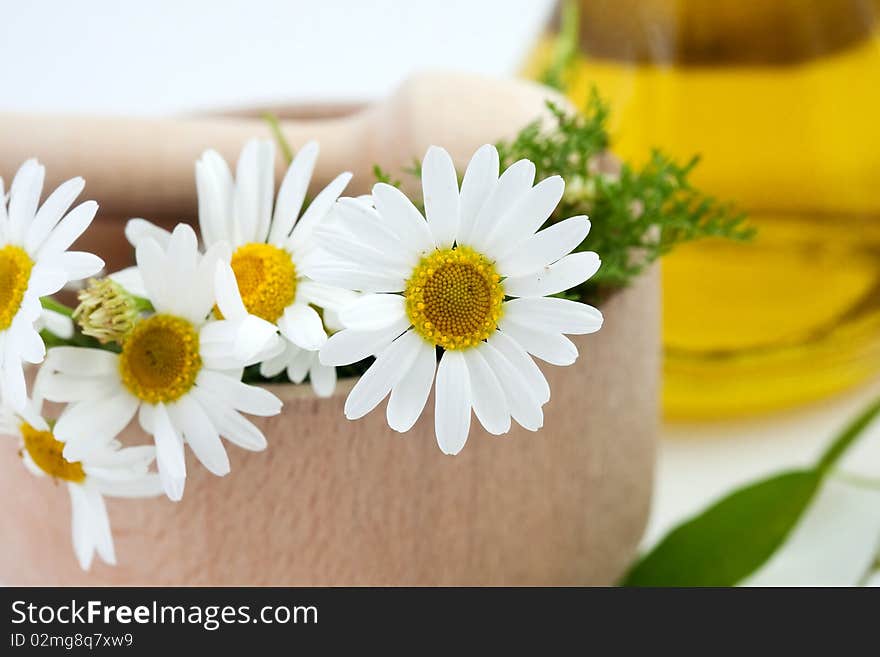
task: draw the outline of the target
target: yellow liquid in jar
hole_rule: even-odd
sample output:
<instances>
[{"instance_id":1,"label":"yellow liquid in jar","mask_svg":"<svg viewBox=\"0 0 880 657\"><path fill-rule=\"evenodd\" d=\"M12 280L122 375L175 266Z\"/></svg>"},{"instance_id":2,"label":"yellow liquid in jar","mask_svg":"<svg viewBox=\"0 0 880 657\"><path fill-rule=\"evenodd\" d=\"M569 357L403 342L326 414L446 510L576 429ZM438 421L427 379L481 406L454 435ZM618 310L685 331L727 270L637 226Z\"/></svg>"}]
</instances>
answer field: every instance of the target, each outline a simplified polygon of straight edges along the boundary
<instances>
[{"instance_id":1,"label":"yellow liquid in jar","mask_svg":"<svg viewBox=\"0 0 880 657\"><path fill-rule=\"evenodd\" d=\"M859 382L880 369L880 41L876 35L820 57L786 65L687 66L642 64L581 56L568 83L568 94L577 104L585 100L593 84L611 105L612 150L637 165L655 146L683 160L697 153L703 157L692 180L704 192L732 201L748 213L759 234L750 244L707 239L680 247L663 261L665 377L664 412L670 419L704 419L747 414L785 407L828 395ZM549 60L552 40L539 46L527 72L536 77Z\"/></svg>"}]
</instances>

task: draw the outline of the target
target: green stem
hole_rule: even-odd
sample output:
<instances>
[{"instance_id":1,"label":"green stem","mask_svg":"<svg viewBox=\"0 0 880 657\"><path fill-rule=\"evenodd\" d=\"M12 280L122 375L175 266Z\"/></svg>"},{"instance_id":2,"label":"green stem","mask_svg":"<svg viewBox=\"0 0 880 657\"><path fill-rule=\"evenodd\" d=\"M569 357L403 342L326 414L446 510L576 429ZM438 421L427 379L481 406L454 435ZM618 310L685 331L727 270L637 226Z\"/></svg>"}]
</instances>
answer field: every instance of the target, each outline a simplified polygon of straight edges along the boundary
<instances>
[{"instance_id":1,"label":"green stem","mask_svg":"<svg viewBox=\"0 0 880 657\"><path fill-rule=\"evenodd\" d=\"M822 475L826 475L843 455L860 436L863 432L880 413L880 398L871 404L841 432L821 457L816 467L817 471Z\"/></svg>"},{"instance_id":2,"label":"green stem","mask_svg":"<svg viewBox=\"0 0 880 657\"><path fill-rule=\"evenodd\" d=\"M556 89L562 91L565 84L565 76L577 52L580 26L579 17L579 7L577 2L573 0L568 0L562 4L559 33L557 37L551 62L544 74L541 81L546 85Z\"/></svg>"},{"instance_id":3,"label":"green stem","mask_svg":"<svg viewBox=\"0 0 880 657\"><path fill-rule=\"evenodd\" d=\"M264 120L268 123L274 137L277 142L288 165L292 164L293 158L293 151L282 132L279 120L276 115L267 112L263 116Z\"/></svg>"},{"instance_id":4,"label":"green stem","mask_svg":"<svg viewBox=\"0 0 880 657\"><path fill-rule=\"evenodd\" d=\"M44 309L50 310L71 318L74 310L50 297L41 297L41 304Z\"/></svg>"}]
</instances>

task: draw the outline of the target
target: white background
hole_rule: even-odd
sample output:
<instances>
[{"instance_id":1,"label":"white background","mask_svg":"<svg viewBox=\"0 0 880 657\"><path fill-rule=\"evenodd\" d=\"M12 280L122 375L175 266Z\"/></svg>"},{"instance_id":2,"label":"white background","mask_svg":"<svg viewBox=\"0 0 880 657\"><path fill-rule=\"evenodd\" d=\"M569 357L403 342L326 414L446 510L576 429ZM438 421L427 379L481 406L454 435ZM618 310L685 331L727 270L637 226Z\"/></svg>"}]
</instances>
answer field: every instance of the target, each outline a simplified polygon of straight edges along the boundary
<instances>
[{"instance_id":1,"label":"white background","mask_svg":"<svg viewBox=\"0 0 880 657\"><path fill-rule=\"evenodd\" d=\"M297 0L284 2L280 0L151 0L147 2L111 0L44 1L0 0L0 109L115 113L142 115L302 99L365 99L385 94L410 71L427 68L452 68L494 74L512 73L528 51L552 7L552 0Z\"/></svg>"},{"instance_id":2,"label":"white background","mask_svg":"<svg viewBox=\"0 0 880 657\"><path fill-rule=\"evenodd\" d=\"M112 0L44 1L0 0L0 110L152 115L316 99L357 100L386 95L410 71L427 68L461 69L500 75L515 73L551 9L552 0L441 0L209 1L156 0L137 2ZM654 510L645 541L650 544L682 517L693 513L734 485L784 466L810 462L832 435L867 399L880 392L880 383L829 402L778 416L731 424L665 427L661 448ZM757 576L757 583L853 583L867 563L880 531L880 500L877 495L841 485L826 493L792 540L791 547ZM880 470L880 454L857 455L853 468Z\"/></svg>"}]
</instances>

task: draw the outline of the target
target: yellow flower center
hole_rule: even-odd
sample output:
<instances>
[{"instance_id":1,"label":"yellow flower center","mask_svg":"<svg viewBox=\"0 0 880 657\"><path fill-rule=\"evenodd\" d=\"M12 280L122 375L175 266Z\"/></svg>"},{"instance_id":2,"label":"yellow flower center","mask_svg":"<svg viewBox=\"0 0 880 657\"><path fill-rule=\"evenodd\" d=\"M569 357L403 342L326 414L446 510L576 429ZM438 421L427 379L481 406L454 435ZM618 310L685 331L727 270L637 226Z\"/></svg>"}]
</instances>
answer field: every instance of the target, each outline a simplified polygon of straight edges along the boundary
<instances>
[{"instance_id":1,"label":"yellow flower center","mask_svg":"<svg viewBox=\"0 0 880 657\"><path fill-rule=\"evenodd\" d=\"M451 350L473 347L489 337L496 328L501 315L504 292L493 263L477 252L467 247L437 250L420 261L407 282L405 294L407 314L416 331L430 343Z\"/></svg>"},{"instance_id":2,"label":"yellow flower center","mask_svg":"<svg viewBox=\"0 0 880 657\"><path fill-rule=\"evenodd\" d=\"M194 326L187 320L173 316L159 314L140 321L126 337L119 361L119 365L122 382L131 393L140 399L151 404L172 402L180 398L192 388L202 365L199 349L199 336Z\"/></svg>"},{"instance_id":3,"label":"yellow flower center","mask_svg":"<svg viewBox=\"0 0 880 657\"><path fill-rule=\"evenodd\" d=\"M63 455L64 443L56 439L51 431L40 431L24 422L20 428L26 450L35 464L47 474L55 478L76 483L84 482L86 476L81 463L67 461Z\"/></svg>"},{"instance_id":4,"label":"yellow flower center","mask_svg":"<svg viewBox=\"0 0 880 657\"><path fill-rule=\"evenodd\" d=\"M284 311L295 300L297 285L297 272L291 256L284 250L272 245L261 243L249 243L238 248L232 256L231 266L235 274L241 296L245 307L249 313L274 323L281 317Z\"/></svg>"},{"instance_id":5,"label":"yellow flower center","mask_svg":"<svg viewBox=\"0 0 880 657\"><path fill-rule=\"evenodd\" d=\"M0 331L5 330L10 326L21 305L29 283L30 275L34 263L22 248L12 245L0 248Z\"/></svg>"}]
</instances>

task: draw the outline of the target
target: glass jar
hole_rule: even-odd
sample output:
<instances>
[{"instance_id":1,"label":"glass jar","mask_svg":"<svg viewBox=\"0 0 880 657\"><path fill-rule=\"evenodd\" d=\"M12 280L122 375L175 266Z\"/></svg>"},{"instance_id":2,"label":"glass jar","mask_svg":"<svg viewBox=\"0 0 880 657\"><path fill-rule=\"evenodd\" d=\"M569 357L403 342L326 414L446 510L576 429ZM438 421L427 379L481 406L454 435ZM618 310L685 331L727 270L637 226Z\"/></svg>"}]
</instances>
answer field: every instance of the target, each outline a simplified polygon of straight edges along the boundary
<instances>
[{"instance_id":1,"label":"glass jar","mask_svg":"<svg viewBox=\"0 0 880 657\"><path fill-rule=\"evenodd\" d=\"M672 419L703 419L746 414L787 406L828 395L880 371L880 71L879 0L579 0L579 56L565 80L567 92L575 102L584 102L593 84L611 105L612 150L636 165L656 146L683 160L697 153L703 157L692 178L697 187L746 211L759 234L748 244L709 240L686 245L664 260L665 414ZM536 78L548 66L555 40L553 30L535 51L526 71Z\"/></svg>"}]
</instances>

